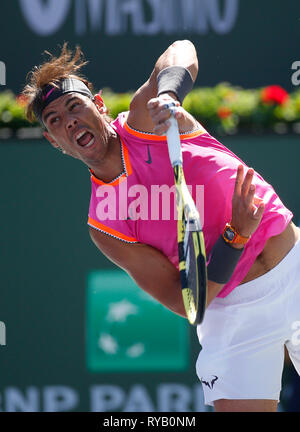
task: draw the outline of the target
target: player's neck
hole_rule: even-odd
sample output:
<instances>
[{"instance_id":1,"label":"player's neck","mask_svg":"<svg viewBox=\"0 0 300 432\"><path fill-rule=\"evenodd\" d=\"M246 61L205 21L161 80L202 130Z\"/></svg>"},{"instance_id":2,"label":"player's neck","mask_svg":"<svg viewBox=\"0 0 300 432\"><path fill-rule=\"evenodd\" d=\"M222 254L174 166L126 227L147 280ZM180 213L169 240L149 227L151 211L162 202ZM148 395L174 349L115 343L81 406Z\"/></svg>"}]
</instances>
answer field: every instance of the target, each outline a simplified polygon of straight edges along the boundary
<instances>
[{"instance_id":1,"label":"player's neck","mask_svg":"<svg viewBox=\"0 0 300 432\"><path fill-rule=\"evenodd\" d=\"M124 170L121 147L121 143L118 135L114 134L108 139L107 148L107 153L103 162L93 165L88 166L93 172L94 175L103 182L108 183L112 181L121 174Z\"/></svg>"}]
</instances>

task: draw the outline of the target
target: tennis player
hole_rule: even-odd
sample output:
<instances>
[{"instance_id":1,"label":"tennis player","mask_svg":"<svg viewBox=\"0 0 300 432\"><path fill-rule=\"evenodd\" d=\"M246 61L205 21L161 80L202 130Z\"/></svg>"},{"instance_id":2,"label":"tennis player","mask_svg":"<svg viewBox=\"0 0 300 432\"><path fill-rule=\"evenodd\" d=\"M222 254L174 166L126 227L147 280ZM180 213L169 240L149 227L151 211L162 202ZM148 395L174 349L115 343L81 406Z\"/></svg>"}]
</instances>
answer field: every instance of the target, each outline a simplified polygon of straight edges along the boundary
<instances>
[{"instance_id":1,"label":"tennis player","mask_svg":"<svg viewBox=\"0 0 300 432\"><path fill-rule=\"evenodd\" d=\"M291 211L286 208L272 187L261 176L215 139L181 106L185 96L192 88L198 72L198 62L195 48L190 41L176 41L159 58L150 77L134 95L128 112L121 113L116 120L111 120L100 94L93 95L90 83L79 74L84 63L79 47L72 55L65 44L59 57L52 57L42 65L33 69L23 93L28 97L27 117L31 121L36 117L45 128L44 135L51 144L65 154L80 160L89 168L91 176L91 195L88 222L91 239L103 254L130 274L139 286L175 313L185 316L179 280L175 208L173 195L163 200L162 207L157 209L153 201L153 186L171 189L174 184L173 170L170 165L165 134L169 126L169 102L175 103L181 136L184 170L187 184L192 186L192 196L197 203L197 186L203 187L204 194L202 210L203 228L208 258L208 305L203 323L197 329L202 349L195 368L203 386L206 404L214 405L216 411L276 411L280 394L285 344L296 368L300 373L300 349L293 341L293 322L300 319L300 256L299 229L293 224Z\"/></svg>"}]
</instances>

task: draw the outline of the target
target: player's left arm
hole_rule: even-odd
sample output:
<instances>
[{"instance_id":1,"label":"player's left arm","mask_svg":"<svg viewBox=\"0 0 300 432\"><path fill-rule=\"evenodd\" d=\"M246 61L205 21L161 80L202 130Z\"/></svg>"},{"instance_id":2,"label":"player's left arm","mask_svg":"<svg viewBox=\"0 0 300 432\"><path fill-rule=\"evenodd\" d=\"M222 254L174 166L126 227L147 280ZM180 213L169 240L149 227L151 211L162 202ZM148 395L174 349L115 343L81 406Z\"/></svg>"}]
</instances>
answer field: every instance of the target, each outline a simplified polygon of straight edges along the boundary
<instances>
[{"instance_id":1,"label":"player's left arm","mask_svg":"<svg viewBox=\"0 0 300 432\"><path fill-rule=\"evenodd\" d=\"M198 72L198 60L196 50L192 42L188 40L181 40L173 43L159 58L156 63L152 73L148 80L137 90L131 102L128 120L129 125L134 128L143 131L161 134L161 130L157 130L157 125L164 122L169 115L168 111L160 109L159 105L160 101L174 101L180 106L177 95L172 92L164 93L157 101L158 87L158 83L157 79L160 72L172 66L180 66L186 69L195 83ZM178 113L179 128L183 131L192 130L197 124L196 120L185 111ZM156 111L151 113L148 111L152 108ZM159 118L154 118L156 112Z\"/></svg>"}]
</instances>

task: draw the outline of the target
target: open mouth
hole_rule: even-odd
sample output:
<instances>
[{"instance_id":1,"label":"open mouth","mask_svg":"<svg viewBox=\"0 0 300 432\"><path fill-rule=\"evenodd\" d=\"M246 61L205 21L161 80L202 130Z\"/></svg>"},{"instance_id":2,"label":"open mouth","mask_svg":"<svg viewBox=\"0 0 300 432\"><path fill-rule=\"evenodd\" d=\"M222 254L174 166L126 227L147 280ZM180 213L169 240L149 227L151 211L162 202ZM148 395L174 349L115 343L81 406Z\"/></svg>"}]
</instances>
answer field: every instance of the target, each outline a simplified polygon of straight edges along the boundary
<instances>
[{"instance_id":1,"label":"open mouth","mask_svg":"<svg viewBox=\"0 0 300 432\"><path fill-rule=\"evenodd\" d=\"M94 142L95 141L95 137L89 132L85 130L84 130L77 134L75 138L78 145L79 145L82 147L87 148L91 146Z\"/></svg>"}]
</instances>

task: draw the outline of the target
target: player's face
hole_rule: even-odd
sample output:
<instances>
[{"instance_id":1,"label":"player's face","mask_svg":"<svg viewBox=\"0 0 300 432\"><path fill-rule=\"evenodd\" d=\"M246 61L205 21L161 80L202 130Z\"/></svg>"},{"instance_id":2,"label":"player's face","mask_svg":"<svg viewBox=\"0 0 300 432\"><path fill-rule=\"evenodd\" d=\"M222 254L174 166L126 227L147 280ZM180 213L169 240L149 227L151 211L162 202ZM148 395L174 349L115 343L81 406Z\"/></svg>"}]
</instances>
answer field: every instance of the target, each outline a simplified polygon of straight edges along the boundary
<instances>
[{"instance_id":1,"label":"player's face","mask_svg":"<svg viewBox=\"0 0 300 432\"><path fill-rule=\"evenodd\" d=\"M81 160L87 165L95 163L98 160L103 158L107 149L107 138L109 129L102 115L92 100L85 96L75 92L66 94L53 101L44 109L42 117L47 130L44 134L54 147L59 147L69 155ZM105 113L105 106L102 112Z\"/></svg>"}]
</instances>

